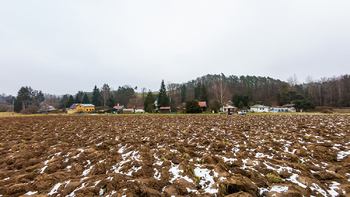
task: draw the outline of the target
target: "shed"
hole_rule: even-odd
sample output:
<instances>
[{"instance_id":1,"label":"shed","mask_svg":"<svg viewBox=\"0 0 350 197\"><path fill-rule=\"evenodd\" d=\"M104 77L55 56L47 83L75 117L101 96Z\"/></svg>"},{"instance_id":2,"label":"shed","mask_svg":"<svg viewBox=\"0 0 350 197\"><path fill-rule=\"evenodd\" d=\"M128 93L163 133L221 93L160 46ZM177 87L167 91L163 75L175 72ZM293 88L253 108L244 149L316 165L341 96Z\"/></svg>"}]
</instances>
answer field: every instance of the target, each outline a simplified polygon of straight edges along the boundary
<instances>
[{"instance_id":1,"label":"shed","mask_svg":"<svg viewBox=\"0 0 350 197\"><path fill-rule=\"evenodd\" d=\"M136 113L143 113L141 114L145 113L144 106L138 106L140 107L136 107L134 111Z\"/></svg>"},{"instance_id":2,"label":"shed","mask_svg":"<svg viewBox=\"0 0 350 197\"><path fill-rule=\"evenodd\" d=\"M160 113L171 113L171 107L160 107L159 109Z\"/></svg>"},{"instance_id":3,"label":"shed","mask_svg":"<svg viewBox=\"0 0 350 197\"><path fill-rule=\"evenodd\" d=\"M203 111L206 111L207 106L205 101L199 101L198 103L200 107L201 107Z\"/></svg>"},{"instance_id":4,"label":"shed","mask_svg":"<svg viewBox=\"0 0 350 197\"><path fill-rule=\"evenodd\" d=\"M131 114L135 111L132 109L125 109L127 108L123 109L123 114Z\"/></svg>"}]
</instances>

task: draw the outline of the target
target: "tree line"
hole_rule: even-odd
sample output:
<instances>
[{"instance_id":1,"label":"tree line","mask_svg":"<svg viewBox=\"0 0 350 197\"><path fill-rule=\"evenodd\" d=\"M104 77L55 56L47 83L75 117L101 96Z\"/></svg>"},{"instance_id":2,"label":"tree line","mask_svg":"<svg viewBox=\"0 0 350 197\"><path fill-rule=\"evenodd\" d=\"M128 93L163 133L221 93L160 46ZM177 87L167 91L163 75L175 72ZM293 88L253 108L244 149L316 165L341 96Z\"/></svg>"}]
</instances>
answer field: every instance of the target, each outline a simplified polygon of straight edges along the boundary
<instances>
[{"instance_id":1,"label":"tree line","mask_svg":"<svg viewBox=\"0 0 350 197\"><path fill-rule=\"evenodd\" d=\"M242 76L218 74L209 74L181 84L168 82L166 85L163 79L158 93L154 92L143 87L140 92L137 92L138 88L126 85L120 86L116 90L105 84L99 88L95 85L91 92L78 91L75 95L68 95L58 96L50 94L44 94L39 90L34 90L30 87L26 86L20 88L16 97L4 94L0 95L0 104L8 104L15 100L15 111L19 112L32 106L39 106L42 102L47 105L51 105L57 108L68 108L74 103L91 103L98 107L112 107L118 104L128 107L139 106L144 106L147 111L151 111L156 107L153 103L157 100L158 106L170 106L175 110L179 107L184 107L183 103L194 100L205 101L209 110L218 110L224 103L231 102L236 106L240 107L253 105L258 103L270 106L283 105L293 102L300 108L311 108L315 106L328 106L340 108L345 107L350 107L350 75L345 75L317 80L313 80L312 77L308 77L305 83L299 83L296 76L289 78L286 82L268 77L252 76Z\"/></svg>"}]
</instances>

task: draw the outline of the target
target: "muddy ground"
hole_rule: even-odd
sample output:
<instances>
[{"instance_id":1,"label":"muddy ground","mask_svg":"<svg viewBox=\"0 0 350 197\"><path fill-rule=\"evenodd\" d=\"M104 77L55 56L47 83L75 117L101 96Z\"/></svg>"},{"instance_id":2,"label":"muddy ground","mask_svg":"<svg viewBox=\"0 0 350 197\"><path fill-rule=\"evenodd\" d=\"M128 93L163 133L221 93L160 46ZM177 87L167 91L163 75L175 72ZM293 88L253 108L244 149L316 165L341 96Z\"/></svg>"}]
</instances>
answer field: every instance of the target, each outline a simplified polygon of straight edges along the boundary
<instances>
[{"instance_id":1,"label":"muddy ground","mask_svg":"<svg viewBox=\"0 0 350 197\"><path fill-rule=\"evenodd\" d=\"M348 196L350 192L350 115L265 115L243 116L168 115L156 116L149 115L131 116L114 115L116 116L48 116L26 117L0 117L0 196L19 196L23 195L44 196L213 196L247 197L252 196Z\"/></svg>"}]
</instances>

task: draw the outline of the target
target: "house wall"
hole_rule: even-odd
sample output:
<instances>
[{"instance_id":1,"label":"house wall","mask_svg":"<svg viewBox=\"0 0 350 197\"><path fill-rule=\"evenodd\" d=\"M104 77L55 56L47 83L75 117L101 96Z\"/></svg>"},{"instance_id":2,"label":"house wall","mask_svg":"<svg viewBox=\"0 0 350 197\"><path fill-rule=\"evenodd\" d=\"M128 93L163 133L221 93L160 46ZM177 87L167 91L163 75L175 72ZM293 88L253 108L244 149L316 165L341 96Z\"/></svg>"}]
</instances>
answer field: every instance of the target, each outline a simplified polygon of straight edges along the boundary
<instances>
[{"instance_id":1,"label":"house wall","mask_svg":"<svg viewBox=\"0 0 350 197\"><path fill-rule=\"evenodd\" d=\"M249 110L256 112L269 112L269 108L265 107L266 108L252 108Z\"/></svg>"},{"instance_id":2,"label":"house wall","mask_svg":"<svg viewBox=\"0 0 350 197\"><path fill-rule=\"evenodd\" d=\"M92 107L85 107L81 105L78 105L76 108L73 113L78 112L94 112L95 111L95 107L91 106Z\"/></svg>"},{"instance_id":3,"label":"house wall","mask_svg":"<svg viewBox=\"0 0 350 197\"><path fill-rule=\"evenodd\" d=\"M170 113L170 110L168 109L162 109L158 111L160 111L160 113Z\"/></svg>"}]
</instances>

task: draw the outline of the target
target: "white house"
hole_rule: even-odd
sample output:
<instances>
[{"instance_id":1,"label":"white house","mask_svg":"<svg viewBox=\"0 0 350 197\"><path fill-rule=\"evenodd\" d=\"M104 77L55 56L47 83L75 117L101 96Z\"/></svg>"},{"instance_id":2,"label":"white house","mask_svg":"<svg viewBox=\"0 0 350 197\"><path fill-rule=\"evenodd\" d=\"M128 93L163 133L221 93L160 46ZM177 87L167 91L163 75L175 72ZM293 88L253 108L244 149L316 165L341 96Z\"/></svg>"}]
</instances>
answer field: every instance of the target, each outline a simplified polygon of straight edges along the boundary
<instances>
[{"instance_id":1,"label":"white house","mask_svg":"<svg viewBox=\"0 0 350 197\"><path fill-rule=\"evenodd\" d=\"M136 107L134 111L134 113L139 113L144 114L145 112L143 105L142 107Z\"/></svg>"},{"instance_id":2,"label":"white house","mask_svg":"<svg viewBox=\"0 0 350 197\"><path fill-rule=\"evenodd\" d=\"M221 112L228 112L229 109L230 111L231 112L232 112L238 109L234 106L228 104L224 104L220 109Z\"/></svg>"},{"instance_id":3,"label":"white house","mask_svg":"<svg viewBox=\"0 0 350 197\"><path fill-rule=\"evenodd\" d=\"M271 108L269 106L259 105L255 105L250 107L250 111L257 112L269 112L269 108Z\"/></svg>"},{"instance_id":4,"label":"white house","mask_svg":"<svg viewBox=\"0 0 350 197\"><path fill-rule=\"evenodd\" d=\"M294 108L295 104L285 104L287 105L283 105L282 108L284 108L286 112L296 112L296 109Z\"/></svg>"}]
</instances>

